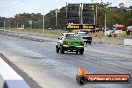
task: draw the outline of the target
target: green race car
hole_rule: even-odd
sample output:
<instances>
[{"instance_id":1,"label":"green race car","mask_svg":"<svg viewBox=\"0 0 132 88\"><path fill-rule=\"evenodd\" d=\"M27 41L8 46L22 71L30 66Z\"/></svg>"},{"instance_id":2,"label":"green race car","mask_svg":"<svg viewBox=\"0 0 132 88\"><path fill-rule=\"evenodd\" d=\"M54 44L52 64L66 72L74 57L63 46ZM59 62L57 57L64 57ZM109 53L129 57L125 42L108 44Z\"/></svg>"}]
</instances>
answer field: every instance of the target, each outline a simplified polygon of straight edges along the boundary
<instances>
[{"instance_id":1,"label":"green race car","mask_svg":"<svg viewBox=\"0 0 132 88\"><path fill-rule=\"evenodd\" d=\"M57 41L56 46L56 52L59 53L59 50L63 55L65 51L71 52L75 52L78 53L79 52L81 54L85 53L84 52L84 41L80 35L73 33L63 33L61 37L57 39L59 40Z\"/></svg>"}]
</instances>

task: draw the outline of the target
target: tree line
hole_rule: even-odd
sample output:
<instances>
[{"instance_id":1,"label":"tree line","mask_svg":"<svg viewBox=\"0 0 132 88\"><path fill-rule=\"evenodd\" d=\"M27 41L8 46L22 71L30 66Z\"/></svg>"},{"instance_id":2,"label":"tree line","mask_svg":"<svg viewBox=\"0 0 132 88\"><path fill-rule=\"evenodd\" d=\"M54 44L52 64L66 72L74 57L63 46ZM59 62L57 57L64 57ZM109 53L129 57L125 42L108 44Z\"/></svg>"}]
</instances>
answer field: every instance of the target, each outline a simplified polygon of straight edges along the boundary
<instances>
[{"instance_id":1,"label":"tree line","mask_svg":"<svg viewBox=\"0 0 132 88\"><path fill-rule=\"evenodd\" d=\"M102 28L106 25L104 25L105 23L105 16L106 14L107 26L108 27L112 27L113 25L118 23L121 24L125 25L126 27L132 25L132 6L128 7L125 7L123 3L121 3L120 2L119 7L110 7L111 3L106 2L108 3L106 3L102 2L97 4L98 8L97 18L98 16L97 25L95 26ZM13 17L10 18L0 17L0 27L4 26L4 22L5 20L5 25L8 26L10 25L11 28L21 27L19 26L24 25L25 28L29 28L30 26L29 21L32 21L32 28L38 29L42 29L43 27L43 15L40 13L21 13L17 14ZM61 29L61 30L65 29L66 23L66 7L63 7L59 9L59 12L57 12L57 25L56 22L56 8L55 10L51 10L49 13L45 14L44 18L45 24L45 29Z\"/></svg>"}]
</instances>

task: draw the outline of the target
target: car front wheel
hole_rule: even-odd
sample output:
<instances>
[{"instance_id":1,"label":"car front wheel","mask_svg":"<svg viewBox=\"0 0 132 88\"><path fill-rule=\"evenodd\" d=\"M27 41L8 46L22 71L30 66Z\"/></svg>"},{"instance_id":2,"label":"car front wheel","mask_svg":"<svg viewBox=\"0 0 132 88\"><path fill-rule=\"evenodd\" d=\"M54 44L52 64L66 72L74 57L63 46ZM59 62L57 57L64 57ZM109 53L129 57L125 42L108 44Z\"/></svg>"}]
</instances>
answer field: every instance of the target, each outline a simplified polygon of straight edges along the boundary
<instances>
[{"instance_id":1,"label":"car front wheel","mask_svg":"<svg viewBox=\"0 0 132 88\"><path fill-rule=\"evenodd\" d=\"M59 48L56 44L56 52L59 53Z\"/></svg>"}]
</instances>

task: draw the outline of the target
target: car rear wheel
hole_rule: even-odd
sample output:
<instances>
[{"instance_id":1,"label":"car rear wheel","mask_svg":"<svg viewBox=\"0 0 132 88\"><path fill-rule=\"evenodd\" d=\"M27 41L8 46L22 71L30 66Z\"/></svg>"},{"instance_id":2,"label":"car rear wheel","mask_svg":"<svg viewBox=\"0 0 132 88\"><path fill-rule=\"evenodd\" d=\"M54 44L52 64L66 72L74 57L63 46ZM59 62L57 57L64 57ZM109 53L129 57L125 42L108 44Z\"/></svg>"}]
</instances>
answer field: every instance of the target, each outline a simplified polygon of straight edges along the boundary
<instances>
[{"instance_id":1,"label":"car rear wheel","mask_svg":"<svg viewBox=\"0 0 132 88\"><path fill-rule=\"evenodd\" d=\"M88 43L91 44L91 42Z\"/></svg>"},{"instance_id":2,"label":"car rear wheel","mask_svg":"<svg viewBox=\"0 0 132 88\"><path fill-rule=\"evenodd\" d=\"M84 49L83 49L78 52L82 55L83 55L84 51Z\"/></svg>"},{"instance_id":3,"label":"car rear wheel","mask_svg":"<svg viewBox=\"0 0 132 88\"><path fill-rule=\"evenodd\" d=\"M64 49L62 45L60 48L61 55L62 54L64 54Z\"/></svg>"},{"instance_id":4,"label":"car rear wheel","mask_svg":"<svg viewBox=\"0 0 132 88\"><path fill-rule=\"evenodd\" d=\"M83 76L77 76L76 74L76 80L79 85L82 85L86 83L86 78Z\"/></svg>"},{"instance_id":5,"label":"car rear wheel","mask_svg":"<svg viewBox=\"0 0 132 88\"><path fill-rule=\"evenodd\" d=\"M56 44L56 52L59 53L59 48Z\"/></svg>"}]
</instances>

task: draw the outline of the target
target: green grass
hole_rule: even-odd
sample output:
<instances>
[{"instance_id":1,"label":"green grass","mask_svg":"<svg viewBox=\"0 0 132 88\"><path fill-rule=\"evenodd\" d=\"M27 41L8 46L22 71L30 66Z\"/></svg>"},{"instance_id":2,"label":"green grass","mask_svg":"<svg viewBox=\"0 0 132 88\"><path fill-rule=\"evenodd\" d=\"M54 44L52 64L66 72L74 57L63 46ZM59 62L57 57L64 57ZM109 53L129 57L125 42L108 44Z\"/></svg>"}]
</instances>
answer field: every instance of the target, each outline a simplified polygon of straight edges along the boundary
<instances>
[{"instance_id":1,"label":"green grass","mask_svg":"<svg viewBox=\"0 0 132 88\"><path fill-rule=\"evenodd\" d=\"M0 29L4 29L4 27L0 27Z\"/></svg>"},{"instance_id":2,"label":"green grass","mask_svg":"<svg viewBox=\"0 0 132 88\"><path fill-rule=\"evenodd\" d=\"M53 35L57 36L55 35L60 35L65 32L66 32L68 31L60 30L52 30L44 29L44 33L43 34L43 29L29 29L31 30L27 29L21 29L11 28L10 31L21 33L26 33L38 35ZM9 30L9 29L8 28L8 30Z\"/></svg>"}]
</instances>

